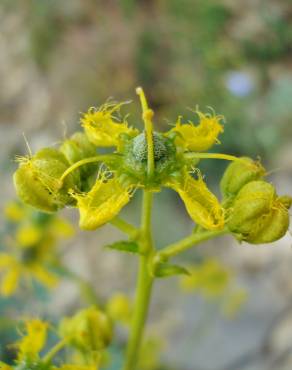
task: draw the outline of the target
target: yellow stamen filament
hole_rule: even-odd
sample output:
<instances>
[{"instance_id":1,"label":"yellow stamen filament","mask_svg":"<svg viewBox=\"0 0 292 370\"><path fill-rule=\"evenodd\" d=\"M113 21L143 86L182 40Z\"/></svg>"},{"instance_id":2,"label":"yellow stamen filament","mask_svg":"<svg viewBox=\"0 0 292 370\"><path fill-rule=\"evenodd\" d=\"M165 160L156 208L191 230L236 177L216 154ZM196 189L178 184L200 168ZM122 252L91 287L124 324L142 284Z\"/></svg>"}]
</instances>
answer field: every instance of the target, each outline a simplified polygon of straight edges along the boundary
<instances>
[{"instance_id":1,"label":"yellow stamen filament","mask_svg":"<svg viewBox=\"0 0 292 370\"><path fill-rule=\"evenodd\" d=\"M240 160L240 158L230 155L218 153L197 153L192 152L188 153L185 153L185 158L190 159L221 159L233 161L238 160Z\"/></svg>"},{"instance_id":2,"label":"yellow stamen filament","mask_svg":"<svg viewBox=\"0 0 292 370\"><path fill-rule=\"evenodd\" d=\"M83 159L75 163L68 168L62 175L60 179L60 181L62 181L73 171L83 165L91 163L98 162L106 161L112 157L111 155L99 155L92 157Z\"/></svg>"}]
</instances>

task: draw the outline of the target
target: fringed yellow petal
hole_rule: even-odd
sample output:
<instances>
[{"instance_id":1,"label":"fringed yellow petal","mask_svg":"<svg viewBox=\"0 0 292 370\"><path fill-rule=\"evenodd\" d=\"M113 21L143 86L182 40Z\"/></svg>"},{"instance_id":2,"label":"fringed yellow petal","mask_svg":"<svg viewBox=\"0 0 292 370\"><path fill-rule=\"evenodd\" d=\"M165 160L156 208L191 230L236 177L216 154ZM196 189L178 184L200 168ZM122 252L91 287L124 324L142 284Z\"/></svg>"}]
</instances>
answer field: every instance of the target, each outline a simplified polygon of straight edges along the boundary
<instances>
[{"instance_id":1,"label":"fringed yellow petal","mask_svg":"<svg viewBox=\"0 0 292 370\"><path fill-rule=\"evenodd\" d=\"M3 277L1 283L0 287L0 291L3 296L11 296L16 290L17 289L20 275L20 270L16 265L8 271L6 273Z\"/></svg>"},{"instance_id":2,"label":"fringed yellow petal","mask_svg":"<svg viewBox=\"0 0 292 370\"><path fill-rule=\"evenodd\" d=\"M215 195L210 191L200 175L198 179L193 179L190 175L186 175L182 181L178 182L174 182L167 185L177 191L182 199L190 216L194 222L208 230L213 230L222 229L224 226L224 214L219 202Z\"/></svg>"},{"instance_id":3,"label":"fringed yellow petal","mask_svg":"<svg viewBox=\"0 0 292 370\"><path fill-rule=\"evenodd\" d=\"M197 291L203 295L208 298L222 295L227 288L230 282L231 275L231 271L230 271L218 261L214 259L208 259L199 264L187 269L191 275L182 277L180 283L181 283L181 287L184 291L189 292Z\"/></svg>"},{"instance_id":4,"label":"fringed yellow petal","mask_svg":"<svg viewBox=\"0 0 292 370\"><path fill-rule=\"evenodd\" d=\"M46 269L41 265L37 263L36 264L30 265L28 268L31 273L34 277L34 278L49 288L53 288L58 282L58 278L52 273Z\"/></svg>"},{"instance_id":5,"label":"fringed yellow petal","mask_svg":"<svg viewBox=\"0 0 292 370\"><path fill-rule=\"evenodd\" d=\"M47 336L47 332L48 324L38 319L32 319L34 320L29 320L25 322L25 330L26 332L24 336L17 344L19 350L18 355L18 361L25 360L25 359L34 360L38 358L38 354L43 348L46 342Z\"/></svg>"},{"instance_id":6,"label":"fringed yellow petal","mask_svg":"<svg viewBox=\"0 0 292 370\"><path fill-rule=\"evenodd\" d=\"M26 214L26 212L23 206L20 205L20 203L15 201L11 201L6 204L4 208L4 214L7 220L8 220L12 222L18 222L24 219Z\"/></svg>"},{"instance_id":7,"label":"fringed yellow petal","mask_svg":"<svg viewBox=\"0 0 292 370\"><path fill-rule=\"evenodd\" d=\"M18 229L16 233L16 240L19 245L19 246L24 247L24 248L33 246L37 244L42 238L43 237L41 229L31 224L32 225L26 224L28 225L21 225Z\"/></svg>"},{"instance_id":8,"label":"fringed yellow petal","mask_svg":"<svg viewBox=\"0 0 292 370\"><path fill-rule=\"evenodd\" d=\"M127 134L132 136L136 136L139 130L128 127L127 121L120 122L114 114L114 113L119 112L120 107L123 103L118 104L112 103L107 103L102 106L98 109L94 108L90 108L87 113L85 113L81 119L81 123L84 128L88 138L92 143L99 147L104 147L119 146L119 136L122 134Z\"/></svg>"},{"instance_id":9,"label":"fringed yellow petal","mask_svg":"<svg viewBox=\"0 0 292 370\"><path fill-rule=\"evenodd\" d=\"M128 324L130 321L132 314L132 305L128 297L125 295L121 293L117 293L112 296L108 302L106 308L106 310L110 318L114 321L119 321L123 323Z\"/></svg>"},{"instance_id":10,"label":"fringed yellow petal","mask_svg":"<svg viewBox=\"0 0 292 370\"><path fill-rule=\"evenodd\" d=\"M56 370L97 370L100 368L96 366L98 365L96 364L83 365L75 364L77 365L71 364L64 364L59 368Z\"/></svg>"},{"instance_id":11,"label":"fringed yellow petal","mask_svg":"<svg viewBox=\"0 0 292 370\"><path fill-rule=\"evenodd\" d=\"M183 147L185 150L196 151L203 151L207 150L215 144L218 140L218 135L224 131L222 124L220 122L224 117L214 114L205 114L197 110L196 112L200 119L199 125L194 125L194 123L190 122L182 124L181 121L181 117L179 117L175 127L170 131L179 133L176 138L176 144Z\"/></svg>"},{"instance_id":12,"label":"fringed yellow petal","mask_svg":"<svg viewBox=\"0 0 292 370\"><path fill-rule=\"evenodd\" d=\"M80 212L80 220L79 222L80 228L87 230L93 230L108 222L117 215L120 211L130 200L130 190L121 186L121 185L115 178L107 180L103 178L99 178L91 190L85 194L73 194L73 196L77 201L77 206Z\"/></svg>"},{"instance_id":13,"label":"fringed yellow petal","mask_svg":"<svg viewBox=\"0 0 292 370\"><path fill-rule=\"evenodd\" d=\"M2 362L0 362L0 370L11 370L14 369L10 366Z\"/></svg>"},{"instance_id":14,"label":"fringed yellow petal","mask_svg":"<svg viewBox=\"0 0 292 370\"><path fill-rule=\"evenodd\" d=\"M66 239L71 237L74 236L75 232L73 225L67 221L61 218L55 218L52 222L50 226L50 228L51 232L55 235Z\"/></svg>"},{"instance_id":15,"label":"fringed yellow petal","mask_svg":"<svg viewBox=\"0 0 292 370\"><path fill-rule=\"evenodd\" d=\"M15 263L15 259L11 255L4 253L0 253L0 269L10 267Z\"/></svg>"}]
</instances>

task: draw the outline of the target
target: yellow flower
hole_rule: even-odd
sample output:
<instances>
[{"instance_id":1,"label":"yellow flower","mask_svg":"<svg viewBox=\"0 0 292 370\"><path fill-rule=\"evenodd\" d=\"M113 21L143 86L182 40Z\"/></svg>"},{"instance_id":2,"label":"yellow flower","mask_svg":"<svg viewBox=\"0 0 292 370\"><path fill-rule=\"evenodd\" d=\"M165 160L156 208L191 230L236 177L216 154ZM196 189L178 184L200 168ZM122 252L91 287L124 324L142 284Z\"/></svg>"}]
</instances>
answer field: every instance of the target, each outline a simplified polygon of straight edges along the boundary
<instances>
[{"instance_id":1,"label":"yellow flower","mask_svg":"<svg viewBox=\"0 0 292 370\"><path fill-rule=\"evenodd\" d=\"M200 264L199 264L188 269L192 275L188 276L183 276L180 281L182 289L187 292L196 291L202 294L206 297L212 297L221 295L227 288L229 284L230 280L230 272L223 266L219 262L214 259L208 259Z\"/></svg>"},{"instance_id":2,"label":"yellow flower","mask_svg":"<svg viewBox=\"0 0 292 370\"><path fill-rule=\"evenodd\" d=\"M13 368L9 365L6 364L2 362L0 362L0 370L13 370Z\"/></svg>"},{"instance_id":3,"label":"yellow flower","mask_svg":"<svg viewBox=\"0 0 292 370\"><path fill-rule=\"evenodd\" d=\"M67 221L61 218L56 217L56 218L53 219L49 227L50 232L54 235L57 236L64 238L66 238L66 239L71 237L74 236L75 232L75 231L72 225Z\"/></svg>"},{"instance_id":4,"label":"yellow flower","mask_svg":"<svg viewBox=\"0 0 292 370\"><path fill-rule=\"evenodd\" d=\"M104 349L110 342L112 338L112 327L111 322L105 313L95 307L90 307L80 311L72 317L64 318L61 323L59 331L61 336L68 339L68 342L77 348L83 351L94 352Z\"/></svg>"},{"instance_id":5,"label":"yellow flower","mask_svg":"<svg viewBox=\"0 0 292 370\"><path fill-rule=\"evenodd\" d=\"M26 214L24 207L18 202L14 201L10 201L12 202L8 202L4 208L4 214L7 220L14 222L18 222L24 219Z\"/></svg>"},{"instance_id":6,"label":"yellow flower","mask_svg":"<svg viewBox=\"0 0 292 370\"><path fill-rule=\"evenodd\" d=\"M85 113L81 119L81 123L84 128L89 140L94 144L99 147L104 147L119 146L121 134L126 134L131 136L135 136L138 130L128 127L127 121L119 122L117 117L113 114L119 112L120 108L123 103L118 104L114 103L106 103L98 109L94 108L90 108L87 113Z\"/></svg>"},{"instance_id":7,"label":"yellow flower","mask_svg":"<svg viewBox=\"0 0 292 370\"><path fill-rule=\"evenodd\" d=\"M95 364L84 365L74 364L64 364L60 367L56 368L55 367L52 369L57 370L97 370L100 368Z\"/></svg>"},{"instance_id":8,"label":"yellow flower","mask_svg":"<svg viewBox=\"0 0 292 370\"><path fill-rule=\"evenodd\" d=\"M27 360L31 360L33 361L38 359L39 352L42 350L46 342L47 336L47 332L48 324L38 319L34 319L32 320L27 320L25 323L25 334L21 340L16 343L18 350L18 361Z\"/></svg>"},{"instance_id":9,"label":"yellow flower","mask_svg":"<svg viewBox=\"0 0 292 370\"><path fill-rule=\"evenodd\" d=\"M223 118L223 116L213 114L213 115L203 113L197 110L196 112L200 119L199 125L194 125L194 123L190 122L182 124L181 121L181 117L179 117L175 127L170 131L179 133L176 138L176 144L183 147L187 150L194 151L203 151L207 150L215 144L218 140L218 135L224 131L222 124L220 122Z\"/></svg>"},{"instance_id":10,"label":"yellow flower","mask_svg":"<svg viewBox=\"0 0 292 370\"><path fill-rule=\"evenodd\" d=\"M224 117L214 114L207 114L197 111L200 121L197 126L191 122L182 124L180 118L174 128L165 133L160 133L153 130L153 111L149 108L142 89L138 88L137 93L140 97L143 112L142 116L144 123L145 130L139 133L137 129L130 128L124 119L119 119L118 115L122 103L106 103L97 109L91 108L81 117L81 123L90 142L97 147L116 147L117 151L112 153L93 155L93 151L78 150L78 157L73 149L74 159L69 160L71 165L59 177L54 174L53 178L58 184L67 181L67 175L73 180L72 172L80 173L82 167L100 163L99 168L106 166L107 175L98 175L98 167L94 167L89 180L87 176L81 176L79 185L70 187L66 186L61 188L74 201L80 212L80 220L79 224L82 229L93 230L112 220L130 200L132 190L142 188L152 192L161 190L163 186L169 187L177 191L184 202L187 210L194 222L206 229L215 230L224 228L224 213L215 195L210 192L200 175L198 179L193 179L189 174L201 158L214 158L232 160L237 159L233 156L216 153L198 153L206 150L218 141L218 135L224 130L220 121ZM37 204L34 199L27 199L33 206L45 208ZM57 210L58 206L52 198L52 210ZM97 179L94 184L94 168L97 174ZM33 180L38 183L40 179L36 175ZM62 206L71 203L66 199ZM27 180L32 174L28 171ZM39 197L42 198L43 192L40 191ZM68 146L66 152L68 157Z\"/></svg>"},{"instance_id":11,"label":"yellow flower","mask_svg":"<svg viewBox=\"0 0 292 370\"><path fill-rule=\"evenodd\" d=\"M106 310L109 316L115 321L119 321L126 324L130 322L132 311L131 303L129 299L126 295L120 293L116 293L118 294L113 295L108 302L106 308Z\"/></svg>"},{"instance_id":12,"label":"yellow flower","mask_svg":"<svg viewBox=\"0 0 292 370\"><path fill-rule=\"evenodd\" d=\"M33 278L49 288L55 286L58 281L57 276L53 273L50 270L58 260L58 256L56 248L55 248L59 238L66 238L71 237L74 233L72 225L68 222L56 216L36 211L24 204L18 205L27 216L23 219L19 220L15 225L11 225L11 233L15 235L6 246L6 252L0 253L0 295L9 296L14 293L23 281L30 283Z\"/></svg>"},{"instance_id":13,"label":"yellow flower","mask_svg":"<svg viewBox=\"0 0 292 370\"><path fill-rule=\"evenodd\" d=\"M17 289L21 281L26 280L36 279L44 285L50 288L56 285L57 281L57 277L43 266L38 260L29 262L21 261L23 262L18 261L16 257L5 253L0 253L0 270L2 273L2 277L0 287L0 293L4 296L9 296L13 294ZM25 250L29 253L30 248Z\"/></svg>"},{"instance_id":14,"label":"yellow flower","mask_svg":"<svg viewBox=\"0 0 292 370\"><path fill-rule=\"evenodd\" d=\"M130 200L130 189L122 187L116 177L107 180L103 174L97 180L95 184L89 192L85 194L73 194L73 196L77 201L77 206L80 212L80 223L79 221L80 228L87 230L93 230L108 222L117 215L120 211Z\"/></svg>"},{"instance_id":15,"label":"yellow flower","mask_svg":"<svg viewBox=\"0 0 292 370\"><path fill-rule=\"evenodd\" d=\"M168 186L178 192L185 205L188 212L193 221L199 225L209 230L220 229L224 227L224 214L223 209L216 197L207 187L200 174L199 175L198 179L193 179L190 175L186 175L180 180L168 184Z\"/></svg>"},{"instance_id":16,"label":"yellow flower","mask_svg":"<svg viewBox=\"0 0 292 370\"><path fill-rule=\"evenodd\" d=\"M41 229L31 224L27 224L25 225L21 225L18 229L16 233L16 240L18 244L22 247L28 247L33 246L38 243L41 239L42 237L42 233Z\"/></svg>"},{"instance_id":17,"label":"yellow flower","mask_svg":"<svg viewBox=\"0 0 292 370\"><path fill-rule=\"evenodd\" d=\"M247 291L244 289L240 288L239 288L227 295L226 299L224 301L221 309L223 314L228 318L232 318L239 312L243 305L246 301L248 297Z\"/></svg>"},{"instance_id":18,"label":"yellow flower","mask_svg":"<svg viewBox=\"0 0 292 370\"><path fill-rule=\"evenodd\" d=\"M141 347L141 352L139 360L139 370L153 370L159 368L160 362L161 352L164 346L164 343L159 339L155 337L150 337L145 340Z\"/></svg>"}]
</instances>

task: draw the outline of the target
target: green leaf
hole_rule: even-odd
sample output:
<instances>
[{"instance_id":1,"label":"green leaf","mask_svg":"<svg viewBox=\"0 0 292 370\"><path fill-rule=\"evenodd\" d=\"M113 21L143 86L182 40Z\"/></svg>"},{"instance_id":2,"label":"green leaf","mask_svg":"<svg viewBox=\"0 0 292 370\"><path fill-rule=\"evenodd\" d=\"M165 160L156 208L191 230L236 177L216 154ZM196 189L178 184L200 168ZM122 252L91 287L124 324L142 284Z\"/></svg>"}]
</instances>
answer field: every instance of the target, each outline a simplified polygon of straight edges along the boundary
<instances>
[{"instance_id":1,"label":"green leaf","mask_svg":"<svg viewBox=\"0 0 292 370\"><path fill-rule=\"evenodd\" d=\"M119 241L112 244L106 246L106 248L108 248L116 250L123 252L132 253L139 253L139 245L134 241Z\"/></svg>"},{"instance_id":2,"label":"green leaf","mask_svg":"<svg viewBox=\"0 0 292 370\"><path fill-rule=\"evenodd\" d=\"M177 265L174 265L166 263L161 263L156 265L154 275L159 278L162 278L175 275L190 275L189 271L185 268L181 266Z\"/></svg>"}]
</instances>

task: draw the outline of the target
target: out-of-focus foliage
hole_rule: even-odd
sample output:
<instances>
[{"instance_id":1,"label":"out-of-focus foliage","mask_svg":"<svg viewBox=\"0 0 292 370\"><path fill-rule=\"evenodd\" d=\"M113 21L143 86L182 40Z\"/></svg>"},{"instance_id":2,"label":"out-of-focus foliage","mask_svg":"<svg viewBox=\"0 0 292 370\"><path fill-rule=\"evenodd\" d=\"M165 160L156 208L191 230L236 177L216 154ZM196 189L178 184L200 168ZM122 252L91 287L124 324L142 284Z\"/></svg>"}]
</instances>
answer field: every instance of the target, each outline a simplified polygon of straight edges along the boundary
<instances>
[{"instance_id":1,"label":"out-of-focus foliage","mask_svg":"<svg viewBox=\"0 0 292 370\"><path fill-rule=\"evenodd\" d=\"M49 88L49 95L58 91L59 100L50 101L50 121L57 119L68 103L73 107L75 101L85 105L102 102L113 90L118 98L128 96L135 86L142 84L151 95L150 102L161 120L160 124L165 125L172 112L178 113L179 107L199 104L203 107L208 104L227 116L228 129L223 142L223 150L265 156L291 133L289 97L291 93L291 74L289 70L290 42L292 36L291 14L288 1L269 0L262 3L257 1L246 3L242 1L214 0L129 1L111 2L101 5L89 0L85 1L73 0L69 3L45 0L40 2L35 0L24 2L15 0L2 2L1 14L15 18L16 25L23 33L22 55L34 64L35 72ZM250 134L255 125L257 130Z\"/></svg>"},{"instance_id":2,"label":"out-of-focus foliage","mask_svg":"<svg viewBox=\"0 0 292 370\"><path fill-rule=\"evenodd\" d=\"M242 288L236 286L234 274L230 269L223 265L219 261L210 258L202 261L199 263L188 268L190 275L183 276L180 280L180 285L182 290L187 293L196 293L209 300L217 302L222 313L229 317L235 315L242 306L247 297L247 292Z\"/></svg>"},{"instance_id":3,"label":"out-of-focus foliage","mask_svg":"<svg viewBox=\"0 0 292 370\"><path fill-rule=\"evenodd\" d=\"M6 218L6 234L4 228L2 240L3 246L0 255L0 266L1 280L0 291L3 296L10 296L18 289L36 280L49 288L55 286L58 280L58 276L54 270L61 264L57 247L60 239L65 238L71 238L74 234L74 230L71 224L65 220L57 216L38 212L16 201L13 201L8 203L4 209L4 214Z\"/></svg>"}]
</instances>

